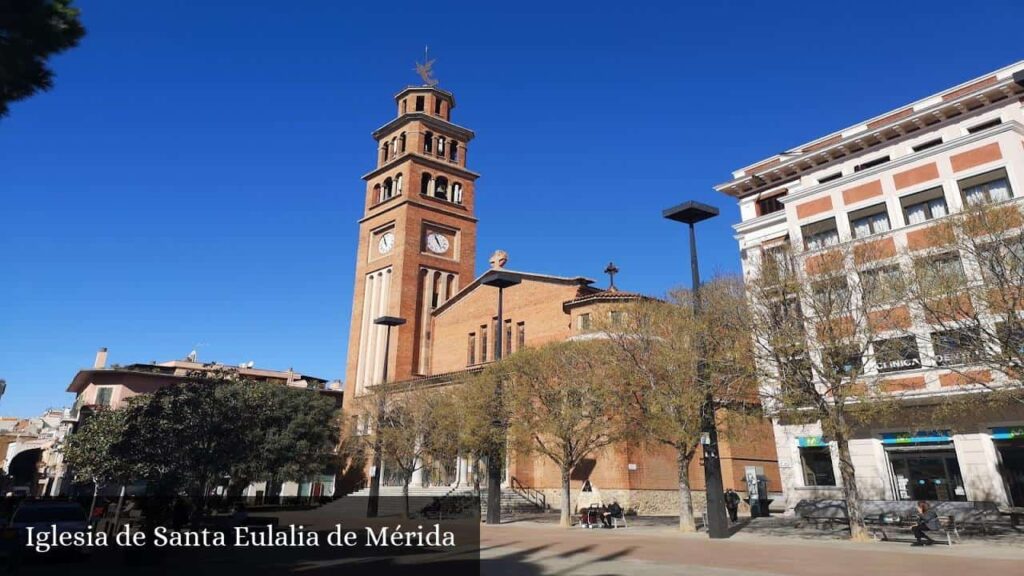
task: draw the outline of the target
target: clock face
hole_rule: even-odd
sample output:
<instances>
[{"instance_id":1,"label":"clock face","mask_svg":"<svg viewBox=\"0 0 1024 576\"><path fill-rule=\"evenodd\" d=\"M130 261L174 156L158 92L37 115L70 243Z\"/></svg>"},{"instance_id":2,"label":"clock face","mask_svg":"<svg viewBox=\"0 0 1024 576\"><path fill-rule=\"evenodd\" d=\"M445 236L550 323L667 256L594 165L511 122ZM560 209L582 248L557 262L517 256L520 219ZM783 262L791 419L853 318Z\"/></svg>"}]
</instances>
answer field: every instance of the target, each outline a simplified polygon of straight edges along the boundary
<instances>
[{"instance_id":1,"label":"clock face","mask_svg":"<svg viewBox=\"0 0 1024 576\"><path fill-rule=\"evenodd\" d=\"M449 240L442 234L435 232L430 232L426 238L426 245L427 249L436 254L443 254L447 252L449 248Z\"/></svg>"},{"instance_id":2,"label":"clock face","mask_svg":"<svg viewBox=\"0 0 1024 576\"><path fill-rule=\"evenodd\" d=\"M380 236L378 243L378 250L380 254L387 254L391 252L394 247L394 242L395 240L393 232L388 232Z\"/></svg>"}]
</instances>

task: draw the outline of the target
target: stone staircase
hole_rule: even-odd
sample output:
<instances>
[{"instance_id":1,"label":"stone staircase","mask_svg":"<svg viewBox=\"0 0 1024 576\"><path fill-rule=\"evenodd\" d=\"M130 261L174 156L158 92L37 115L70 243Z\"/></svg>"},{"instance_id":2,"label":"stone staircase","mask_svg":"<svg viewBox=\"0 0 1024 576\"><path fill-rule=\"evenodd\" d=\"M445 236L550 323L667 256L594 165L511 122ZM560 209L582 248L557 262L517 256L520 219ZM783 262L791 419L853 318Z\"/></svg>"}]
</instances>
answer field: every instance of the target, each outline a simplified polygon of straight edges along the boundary
<instances>
[{"instance_id":1,"label":"stone staircase","mask_svg":"<svg viewBox=\"0 0 1024 576\"><path fill-rule=\"evenodd\" d=\"M508 514L512 515L523 514L534 514L548 511L550 507L511 489L504 488L501 493L501 510L503 515ZM482 517L486 517L487 509L487 490L481 491L481 513Z\"/></svg>"}]
</instances>

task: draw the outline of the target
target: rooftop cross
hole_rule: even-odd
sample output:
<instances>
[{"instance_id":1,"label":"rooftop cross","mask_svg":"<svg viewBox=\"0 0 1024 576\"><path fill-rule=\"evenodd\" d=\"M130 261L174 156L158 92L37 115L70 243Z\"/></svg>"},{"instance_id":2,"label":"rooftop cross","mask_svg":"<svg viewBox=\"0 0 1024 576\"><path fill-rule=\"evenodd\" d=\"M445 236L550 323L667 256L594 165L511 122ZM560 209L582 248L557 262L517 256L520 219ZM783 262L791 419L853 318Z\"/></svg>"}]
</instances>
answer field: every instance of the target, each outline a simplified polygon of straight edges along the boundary
<instances>
[{"instance_id":1,"label":"rooftop cross","mask_svg":"<svg viewBox=\"0 0 1024 576\"><path fill-rule=\"evenodd\" d=\"M603 272L609 275L609 291L617 291L617 288L615 287L614 280L615 275L619 272L619 270L612 261L608 265Z\"/></svg>"}]
</instances>

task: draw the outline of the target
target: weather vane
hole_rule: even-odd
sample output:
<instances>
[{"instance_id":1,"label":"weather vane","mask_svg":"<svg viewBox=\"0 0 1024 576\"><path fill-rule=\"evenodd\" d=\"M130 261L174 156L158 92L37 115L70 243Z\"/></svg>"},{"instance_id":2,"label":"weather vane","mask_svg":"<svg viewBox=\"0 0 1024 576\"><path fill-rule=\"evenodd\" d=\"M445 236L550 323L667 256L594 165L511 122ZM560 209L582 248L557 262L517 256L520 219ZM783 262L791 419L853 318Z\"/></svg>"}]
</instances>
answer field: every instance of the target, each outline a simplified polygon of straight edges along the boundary
<instances>
[{"instance_id":1,"label":"weather vane","mask_svg":"<svg viewBox=\"0 0 1024 576\"><path fill-rule=\"evenodd\" d=\"M422 64L418 62L416 63L415 70L423 81L425 85L432 87L438 85L438 80L433 77L433 72L432 67L436 59L429 59L429 47L425 45L424 57L424 61Z\"/></svg>"}]
</instances>

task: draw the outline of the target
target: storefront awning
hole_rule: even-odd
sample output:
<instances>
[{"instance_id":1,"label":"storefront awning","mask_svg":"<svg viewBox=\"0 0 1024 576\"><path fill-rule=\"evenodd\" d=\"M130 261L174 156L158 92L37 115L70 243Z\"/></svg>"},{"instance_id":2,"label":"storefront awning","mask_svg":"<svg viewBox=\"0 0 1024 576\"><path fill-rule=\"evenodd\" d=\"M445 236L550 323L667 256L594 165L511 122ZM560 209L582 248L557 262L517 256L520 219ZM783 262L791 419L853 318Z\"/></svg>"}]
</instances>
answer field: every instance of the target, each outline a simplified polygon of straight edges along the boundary
<instances>
[{"instance_id":1,"label":"storefront awning","mask_svg":"<svg viewBox=\"0 0 1024 576\"><path fill-rule=\"evenodd\" d=\"M905 432L882 433L881 436L883 445L898 445L928 443L939 442L948 442L952 441L952 435L950 430L932 430L931 431Z\"/></svg>"},{"instance_id":2,"label":"storefront awning","mask_svg":"<svg viewBox=\"0 0 1024 576\"><path fill-rule=\"evenodd\" d=\"M1012 427L995 427L991 428L991 436L993 440L1005 440L1024 439L1024 426L1016 426Z\"/></svg>"}]
</instances>

